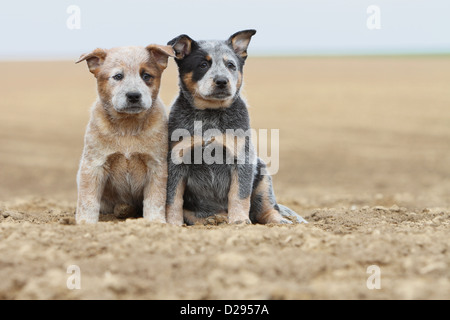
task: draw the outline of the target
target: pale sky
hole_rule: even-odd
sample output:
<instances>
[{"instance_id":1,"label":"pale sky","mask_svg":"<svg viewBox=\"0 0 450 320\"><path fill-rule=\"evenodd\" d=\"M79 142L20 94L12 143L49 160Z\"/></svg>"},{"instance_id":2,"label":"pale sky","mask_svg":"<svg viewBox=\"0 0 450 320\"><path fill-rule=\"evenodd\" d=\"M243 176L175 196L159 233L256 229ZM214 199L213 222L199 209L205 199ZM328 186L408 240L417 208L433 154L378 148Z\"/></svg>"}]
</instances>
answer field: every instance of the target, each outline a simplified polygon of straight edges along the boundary
<instances>
[{"instance_id":1,"label":"pale sky","mask_svg":"<svg viewBox=\"0 0 450 320\"><path fill-rule=\"evenodd\" d=\"M0 59L75 59L82 53L98 47L107 48L128 45L146 45L152 43L165 44L177 35L184 33L195 39L226 39L236 31L252 28L258 31L251 43L249 53L255 55L338 54L450 53L450 0L278 0L274 1L264 0L146 0L17 0L2 3L0 7ZM380 7L380 30L369 30L367 26L367 9L371 4ZM80 8L80 29L69 29L66 24L71 15L66 11L71 4Z\"/></svg>"}]
</instances>

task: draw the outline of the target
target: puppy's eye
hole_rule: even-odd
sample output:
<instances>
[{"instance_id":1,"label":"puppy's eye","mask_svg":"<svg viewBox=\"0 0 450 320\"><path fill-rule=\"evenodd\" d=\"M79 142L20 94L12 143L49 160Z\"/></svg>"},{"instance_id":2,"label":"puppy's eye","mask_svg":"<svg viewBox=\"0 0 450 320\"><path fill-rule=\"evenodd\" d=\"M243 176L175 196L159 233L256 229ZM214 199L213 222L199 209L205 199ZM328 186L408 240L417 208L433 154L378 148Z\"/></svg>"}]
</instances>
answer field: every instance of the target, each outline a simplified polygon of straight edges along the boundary
<instances>
[{"instance_id":1,"label":"puppy's eye","mask_svg":"<svg viewBox=\"0 0 450 320\"><path fill-rule=\"evenodd\" d=\"M228 68L234 71L236 70L236 68L235 64L231 62L227 62L226 64Z\"/></svg>"},{"instance_id":2,"label":"puppy's eye","mask_svg":"<svg viewBox=\"0 0 450 320\"><path fill-rule=\"evenodd\" d=\"M119 73L119 74L114 75L112 78L117 81L119 81L123 79L124 77L124 75Z\"/></svg>"},{"instance_id":3,"label":"puppy's eye","mask_svg":"<svg viewBox=\"0 0 450 320\"><path fill-rule=\"evenodd\" d=\"M206 62L202 62L199 67L202 69L205 69L209 67L209 64Z\"/></svg>"},{"instance_id":4,"label":"puppy's eye","mask_svg":"<svg viewBox=\"0 0 450 320\"><path fill-rule=\"evenodd\" d=\"M150 81L153 77L153 76L149 74L144 72L143 74L142 72L142 79L146 82Z\"/></svg>"}]
</instances>

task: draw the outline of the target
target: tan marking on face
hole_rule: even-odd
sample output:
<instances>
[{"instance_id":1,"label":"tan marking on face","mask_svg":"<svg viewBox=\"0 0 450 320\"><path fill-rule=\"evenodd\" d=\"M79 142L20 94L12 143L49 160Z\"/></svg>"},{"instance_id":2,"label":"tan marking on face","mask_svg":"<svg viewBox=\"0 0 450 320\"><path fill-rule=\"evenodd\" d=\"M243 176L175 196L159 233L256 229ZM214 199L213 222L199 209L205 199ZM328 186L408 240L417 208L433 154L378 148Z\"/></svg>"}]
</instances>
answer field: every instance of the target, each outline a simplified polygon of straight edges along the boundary
<instances>
[{"instance_id":1,"label":"tan marking on face","mask_svg":"<svg viewBox=\"0 0 450 320\"><path fill-rule=\"evenodd\" d=\"M218 100L206 99L201 96L198 92L199 88L197 82L193 81L192 77L194 72L191 72L184 75L182 79L186 87L193 97L193 102L195 107L199 109L213 109L224 108L229 107L232 103L234 99L222 100Z\"/></svg>"},{"instance_id":2,"label":"tan marking on face","mask_svg":"<svg viewBox=\"0 0 450 320\"><path fill-rule=\"evenodd\" d=\"M236 86L238 90L241 88L243 79L243 75L241 71L239 69L238 71L238 75L237 84Z\"/></svg>"},{"instance_id":3,"label":"tan marking on face","mask_svg":"<svg viewBox=\"0 0 450 320\"><path fill-rule=\"evenodd\" d=\"M195 96L194 99L194 105L199 109L214 109L227 108L231 105L233 101L232 99L224 100L208 100L203 98L199 96Z\"/></svg>"},{"instance_id":4,"label":"tan marking on face","mask_svg":"<svg viewBox=\"0 0 450 320\"><path fill-rule=\"evenodd\" d=\"M193 72L189 72L183 76L183 82L188 90L194 95L197 90L198 90L198 86L196 82L192 80L193 75Z\"/></svg>"},{"instance_id":5,"label":"tan marking on face","mask_svg":"<svg viewBox=\"0 0 450 320\"><path fill-rule=\"evenodd\" d=\"M152 100L154 100L157 98L160 88L162 69L159 68L154 65L147 62L148 63L145 63L141 64L139 74L142 76L144 72L147 73L153 77L153 78L149 80L146 84L151 92Z\"/></svg>"},{"instance_id":6,"label":"tan marking on face","mask_svg":"<svg viewBox=\"0 0 450 320\"><path fill-rule=\"evenodd\" d=\"M99 73L97 76L97 90L100 100L105 103L110 103L112 96L111 91L111 87L109 83L109 75L105 73Z\"/></svg>"}]
</instances>

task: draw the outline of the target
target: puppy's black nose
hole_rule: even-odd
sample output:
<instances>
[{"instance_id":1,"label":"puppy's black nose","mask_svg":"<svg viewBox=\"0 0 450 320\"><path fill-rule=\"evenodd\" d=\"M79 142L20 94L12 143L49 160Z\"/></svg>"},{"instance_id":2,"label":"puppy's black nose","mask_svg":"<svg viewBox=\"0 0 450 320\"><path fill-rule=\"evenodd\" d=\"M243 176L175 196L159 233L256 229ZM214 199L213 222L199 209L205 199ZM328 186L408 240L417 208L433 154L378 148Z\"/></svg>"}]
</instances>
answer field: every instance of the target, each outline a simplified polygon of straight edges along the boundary
<instances>
[{"instance_id":1,"label":"puppy's black nose","mask_svg":"<svg viewBox=\"0 0 450 320\"><path fill-rule=\"evenodd\" d=\"M228 79L225 77L216 77L214 80L214 81L216 85L217 86L221 88L225 87L228 83Z\"/></svg>"},{"instance_id":2,"label":"puppy's black nose","mask_svg":"<svg viewBox=\"0 0 450 320\"><path fill-rule=\"evenodd\" d=\"M139 102L139 99L140 101L142 95L140 94L142 93L136 92L128 92L126 95L129 102L136 103L134 102Z\"/></svg>"}]
</instances>

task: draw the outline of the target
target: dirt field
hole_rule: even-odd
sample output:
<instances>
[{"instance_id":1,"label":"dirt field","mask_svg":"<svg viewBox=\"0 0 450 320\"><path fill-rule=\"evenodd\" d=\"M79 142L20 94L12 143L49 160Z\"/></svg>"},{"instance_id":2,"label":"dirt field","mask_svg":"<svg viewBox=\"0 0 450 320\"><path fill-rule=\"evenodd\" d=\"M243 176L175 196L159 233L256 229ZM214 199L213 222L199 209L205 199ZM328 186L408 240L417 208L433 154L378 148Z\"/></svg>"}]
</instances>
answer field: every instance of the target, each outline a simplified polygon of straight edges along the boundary
<instances>
[{"instance_id":1,"label":"dirt field","mask_svg":"<svg viewBox=\"0 0 450 320\"><path fill-rule=\"evenodd\" d=\"M114 299L118 298L193 299L450 299L450 93L450 57L255 58L249 57L245 73L245 95L249 103L253 128L280 129L280 170L274 177L275 191L279 202L293 208L309 221L308 225L278 226L237 226L217 225L186 227L151 225L140 219L122 221L107 219L95 226L74 226L76 191L75 177L90 107L95 98L95 82L85 65L76 65L72 62L1 62L0 87L0 299ZM164 76L161 98L169 106L177 92L176 66L172 61ZM81 272L81 290L69 290L67 267L78 265ZM369 290L367 267L377 265L381 273L381 289Z\"/></svg>"}]
</instances>

